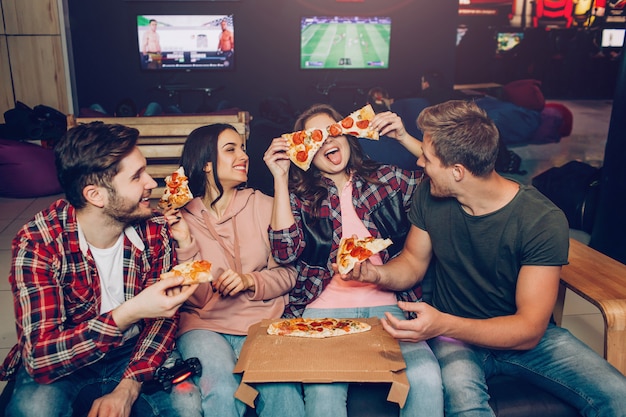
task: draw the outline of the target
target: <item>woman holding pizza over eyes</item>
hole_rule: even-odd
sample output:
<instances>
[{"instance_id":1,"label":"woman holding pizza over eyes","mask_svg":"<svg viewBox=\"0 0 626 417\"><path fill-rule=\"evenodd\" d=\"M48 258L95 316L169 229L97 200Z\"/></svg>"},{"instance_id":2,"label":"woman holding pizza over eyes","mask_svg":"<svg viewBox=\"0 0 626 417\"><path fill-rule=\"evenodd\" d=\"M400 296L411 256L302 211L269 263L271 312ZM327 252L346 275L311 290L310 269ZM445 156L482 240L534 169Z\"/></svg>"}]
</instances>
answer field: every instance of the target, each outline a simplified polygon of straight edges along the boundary
<instances>
[{"instance_id":1,"label":"woman holding pizza over eyes","mask_svg":"<svg viewBox=\"0 0 626 417\"><path fill-rule=\"evenodd\" d=\"M391 238L393 244L368 260L381 265L401 250L410 225L406 216L413 192L421 181L421 171L406 171L390 165L381 165L364 157L357 139L353 136L342 135L328 137L313 158L310 168L305 171L292 165L287 153L289 146L286 137L275 138L263 157L274 178L275 196L270 231L270 240L274 257L281 264L295 264L298 273L295 287L290 293L289 303L285 309L284 317L335 318L356 318L383 317L387 311L402 319L406 318L397 305L398 299L416 301L421 295L421 288L399 293L384 291L373 285L341 280L333 271L341 238L355 236L360 237ZM443 396L439 364L426 343L417 344L400 342L411 386L405 406L401 410L401 416L443 416ZM323 416L346 416L348 383L304 384L306 417ZM317 104L303 112L295 124L295 131L318 128L323 130L344 118L335 110L326 104ZM410 150L418 141L406 132L399 116L389 111L374 116L371 122L372 128L399 141ZM422 147L416 146L413 150L419 153Z\"/></svg>"},{"instance_id":2,"label":"woman holding pizza over eyes","mask_svg":"<svg viewBox=\"0 0 626 417\"><path fill-rule=\"evenodd\" d=\"M202 284L181 308L177 347L183 358L198 357L202 366L202 375L194 377L201 394L201 407L205 416L244 416L247 406L233 396L240 383L240 376L232 373L248 331L249 326L263 319L278 318L283 314L288 292L295 283L295 270L291 267L279 265L272 259L267 232L272 212L272 198L254 190L245 187L248 169L248 159L241 136L232 126L225 124L214 124L196 129L188 136L182 152L181 163L188 178L188 185L195 198L180 209L168 209L164 213L178 245L176 249L179 262L202 258L212 263L213 282ZM300 384L259 384L256 411L260 417L282 417L288 409L289 415L299 417L305 415ZM190 395L175 391L174 395Z\"/></svg>"}]
</instances>

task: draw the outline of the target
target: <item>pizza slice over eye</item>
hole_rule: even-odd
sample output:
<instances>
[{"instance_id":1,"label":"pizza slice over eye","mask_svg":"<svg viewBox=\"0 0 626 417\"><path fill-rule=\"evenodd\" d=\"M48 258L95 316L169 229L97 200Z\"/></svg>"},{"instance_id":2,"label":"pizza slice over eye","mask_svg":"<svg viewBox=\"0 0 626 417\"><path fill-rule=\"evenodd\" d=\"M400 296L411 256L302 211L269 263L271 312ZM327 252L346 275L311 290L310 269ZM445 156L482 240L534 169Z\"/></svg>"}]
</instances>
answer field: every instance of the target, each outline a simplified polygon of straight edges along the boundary
<instances>
[{"instance_id":1,"label":"pizza slice over eye","mask_svg":"<svg viewBox=\"0 0 626 417\"><path fill-rule=\"evenodd\" d=\"M181 166L173 173L165 178L166 187L162 196L158 203L158 207L165 210L165 209L172 208L177 209L182 207L194 198L190 190L188 184L188 179L184 172L184 168Z\"/></svg>"},{"instance_id":2,"label":"pizza slice over eye","mask_svg":"<svg viewBox=\"0 0 626 417\"><path fill-rule=\"evenodd\" d=\"M212 264L208 261L204 260L193 260L181 263L173 267L170 271L161 274L160 279L166 279L179 276L183 276L185 281L180 285L192 285L202 283L211 282L214 278L211 273Z\"/></svg>"},{"instance_id":3,"label":"pizza slice over eye","mask_svg":"<svg viewBox=\"0 0 626 417\"><path fill-rule=\"evenodd\" d=\"M385 249L393 243L390 239L384 239L376 238L369 236L371 237L360 238L350 237L341 239L339 247L337 257L338 272L342 274L347 274L353 269L355 264L362 262L373 255L378 253Z\"/></svg>"},{"instance_id":4,"label":"pizza slice over eye","mask_svg":"<svg viewBox=\"0 0 626 417\"><path fill-rule=\"evenodd\" d=\"M292 162L301 169L305 171L309 169L312 161L315 155L323 145L328 136L327 130L315 128L284 134L282 136L288 140L288 147L287 154Z\"/></svg>"},{"instance_id":5,"label":"pizza slice over eye","mask_svg":"<svg viewBox=\"0 0 626 417\"><path fill-rule=\"evenodd\" d=\"M374 140L379 140L379 132L371 127L371 122L375 115L375 113L371 105L367 103L367 105L353 112L340 121L329 126L327 130L330 136L338 136L344 134Z\"/></svg>"}]
</instances>

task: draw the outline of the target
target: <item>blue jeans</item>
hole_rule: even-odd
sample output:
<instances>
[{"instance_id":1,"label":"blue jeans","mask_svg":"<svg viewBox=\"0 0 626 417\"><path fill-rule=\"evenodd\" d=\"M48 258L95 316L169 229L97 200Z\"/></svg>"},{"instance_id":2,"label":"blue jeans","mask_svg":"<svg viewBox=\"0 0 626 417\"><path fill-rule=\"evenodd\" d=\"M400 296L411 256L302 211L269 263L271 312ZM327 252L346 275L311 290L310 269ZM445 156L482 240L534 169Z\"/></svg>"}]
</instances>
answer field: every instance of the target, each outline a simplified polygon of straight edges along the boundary
<instances>
[{"instance_id":1,"label":"blue jeans","mask_svg":"<svg viewBox=\"0 0 626 417\"><path fill-rule=\"evenodd\" d=\"M443 400L442 383L439 365L435 357L425 342L416 343L400 342L400 347L407 366L406 373L411 387L404 407L400 409L400 417L422 416L427 417L443 417ZM307 417L347 417L347 405L348 383L332 383L330 384L304 384L305 408ZM361 318L384 317L384 312L389 312L399 319L405 319L404 312L396 305L378 307L331 309L322 309L306 308L302 317L315 318L335 317L340 318Z\"/></svg>"},{"instance_id":2,"label":"blue jeans","mask_svg":"<svg viewBox=\"0 0 626 417\"><path fill-rule=\"evenodd\" d=\"M245 336L228 335L206 330L192 330L179 337L177 343L177 348L184 359L197 356L202 366L202 375L194 377L194 381L199 388L201 398L198 398L205 417L217 416L222 417L242 417L246 411L246 404L236 399L234 395L241 381L241 375L232 373L245 340ZM255 385L259 393L255 403L257 415L261 417L281 417L287 415L297 417L304 417L304 406L301 391L301 383L264 383ZM172 392L175 397L180 396L179 389ZM178 405L179 399L175 398L174 402Z\"/></svg>"},{"instance_id":3,"label":"blue jeans","mask_svg":"<svg viewBox=\"0 0 626 417\"><path fill-rule=\"evenodd\" d=\"M530 350L497 350L481 348L444 337L432 339L428 342L440 362L445 393L445 412L447 417L462 416L467 417L495 415L489 406L486 380L491 376L497 374L506 374L522 378L538 386L577 408L582 415L598 417L626 417L626 378L607 362L566 330L550 323L544 336L536 347Z\"/></svg>"},{"instance_id":4,"label":"blue jeans","mask_svg":"<svg viewBox=\"0 0 626 417\"><path fill-rule=\"evenodd\" d=\"M100 360L50 384L40 384L34 381L22 366L17 374L15 387L6 410L6 417L19 417L23 416L38 417L69 417L73 415L87 415L94 400L113 391L119 383L127 365L133 348L133 343L128 343L109 352ZM141 417L147 416L162 417L187 417L184 409L179 410L175 409L170 400L170 395L163 391L158 391L149 395L142 392L133 405L130 416Z\"/></svg>"}]
</instances>

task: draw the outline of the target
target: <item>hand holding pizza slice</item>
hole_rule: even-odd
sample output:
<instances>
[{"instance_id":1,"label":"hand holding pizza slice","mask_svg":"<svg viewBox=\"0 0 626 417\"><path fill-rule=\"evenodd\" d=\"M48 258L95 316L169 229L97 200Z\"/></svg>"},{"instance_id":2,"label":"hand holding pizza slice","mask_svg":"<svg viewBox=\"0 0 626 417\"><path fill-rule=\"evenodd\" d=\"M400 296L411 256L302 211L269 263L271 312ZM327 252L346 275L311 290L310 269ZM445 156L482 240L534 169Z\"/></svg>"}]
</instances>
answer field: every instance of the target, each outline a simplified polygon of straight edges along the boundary
<instances>
[{"instance_id":1,"label":"hand holding pizza slice","mask_svg":"<svg viewBox=\"0 0 626 417\"><path fill-rule=\"evenodd\" d=\"M354 238L356 237L343 238L340 242L337 258L337 264L339 273L343 274L347 274L354 268L355 264L362 262L377 253L385 249L393 243L390 239L385 239L375 238L370 236L365 238Z\"/></svg>"},{"instance_id":2,"label":"hand holding pizza slice","mask_svg":"<svg viewBox=\"0 0 626 417\"><path fill-rule=\"evenodd\" d=\"M165 178L166 187L162 196L158 203L158 207L165 209L172 208L177 209L182 207L194 198L190 190L188 184L188 179L184 172L184 168L181 166L173 173Z\"/></svg>"},{"instance_id":3,"label":"hand holding pizza slice","mask_svg":"<svg viewBox=\"0 0 626 417\"><path fill-rule=\"evenodd\" d=\"M175 266L169 271L161 274L160 279L166 279L179 276L183 276L185 281L180 285L192 285L202 283L210 282L214 280L211 270L212 265L209 261L203 260L193 260L181 263Z\"/></svg>"}]
</instances>

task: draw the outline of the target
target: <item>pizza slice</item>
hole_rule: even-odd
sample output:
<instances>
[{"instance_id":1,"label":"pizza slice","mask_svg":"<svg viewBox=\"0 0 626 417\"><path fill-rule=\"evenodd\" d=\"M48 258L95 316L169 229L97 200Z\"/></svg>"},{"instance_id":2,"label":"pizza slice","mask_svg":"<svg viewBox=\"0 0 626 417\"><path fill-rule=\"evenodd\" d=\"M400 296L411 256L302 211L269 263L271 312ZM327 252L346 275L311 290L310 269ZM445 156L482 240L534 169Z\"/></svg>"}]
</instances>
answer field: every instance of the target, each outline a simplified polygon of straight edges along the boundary
<instances>
[{"instance_id":1,"label":"pizza slice","mask_svg":"<svg viewBox=\"0 0 626 417\"><path fill-rule=\"evenodd\" d=\"M312 161L316 153L322 146L328 136L328 132L322 129L315 128L284 134L281 136L288 140L288 149L287 154L292 162L301 169L305 171L309 169Z\"/></svg>"},{"instance_id":2,"label":"pizza slice","mask_svg":"<svg viewBox=\"0 0 626 417\"><path fill-rule=\"evenodd\" d=\"M184 168L181 166L173 173L165 178L166 187L162 196L158 203L158 207L162 209L174 208L177 209L182 207L194 198L190 190L188 184L188 179L184 172Z\"/></svg>"},{"instance_id":3,"label":"pizza slice","mask_svg":"<svg viewBox=\"0 0 626 417\"><path fill-rule=\"evenodd\" d=\"M370 236L365 238L353 238L355 237L343 238L340 242L337 257L338 272L342 274L348 274L354 267L354 265L363 261L385 249L393 243L390 239L385 239L375 238Z\"/></svg>"},{"instance_id":4,"label":"pizza slice","mask_svg":"<svg viewBox=\"0 0 626 417\"><path fill-rule=\"evenodd\" d=\"M345 134L373 140L379 140L379 132L371 127L371 122L375 115L375 113L371 105L367 103L367 105L351 113L339 122L335 123L328 127L329 136L337 136Z\"/></svg>"},{"instance_id":5,"label":"pizza slice","mask_svg":"<svg viewBox=\"0 0 626 417\"><path fill-rule=\"evenodd\" d=\"M181 263L175 266L169 271L161 274L161 279L166 279L179 276L183 276L185 281L180 285L192 285L202 283L211 282L214 278L211 273L212 264L208 261L204 260L193 260Z\"/></svg>"},{"instance_id":6,"label":"pizza slice","mask_svg":"<svg viewBox=\"0 0 626 417\"><path fill-rule=\"evenodd\" d=\"M292 319L283 319L272 322L268 327L267 333L271 335L311 338L323 338L340 336L365 332L371 330L371 325L367 323L351 319L321 318L294 318Z\"/></svg>"}]
</instances>

